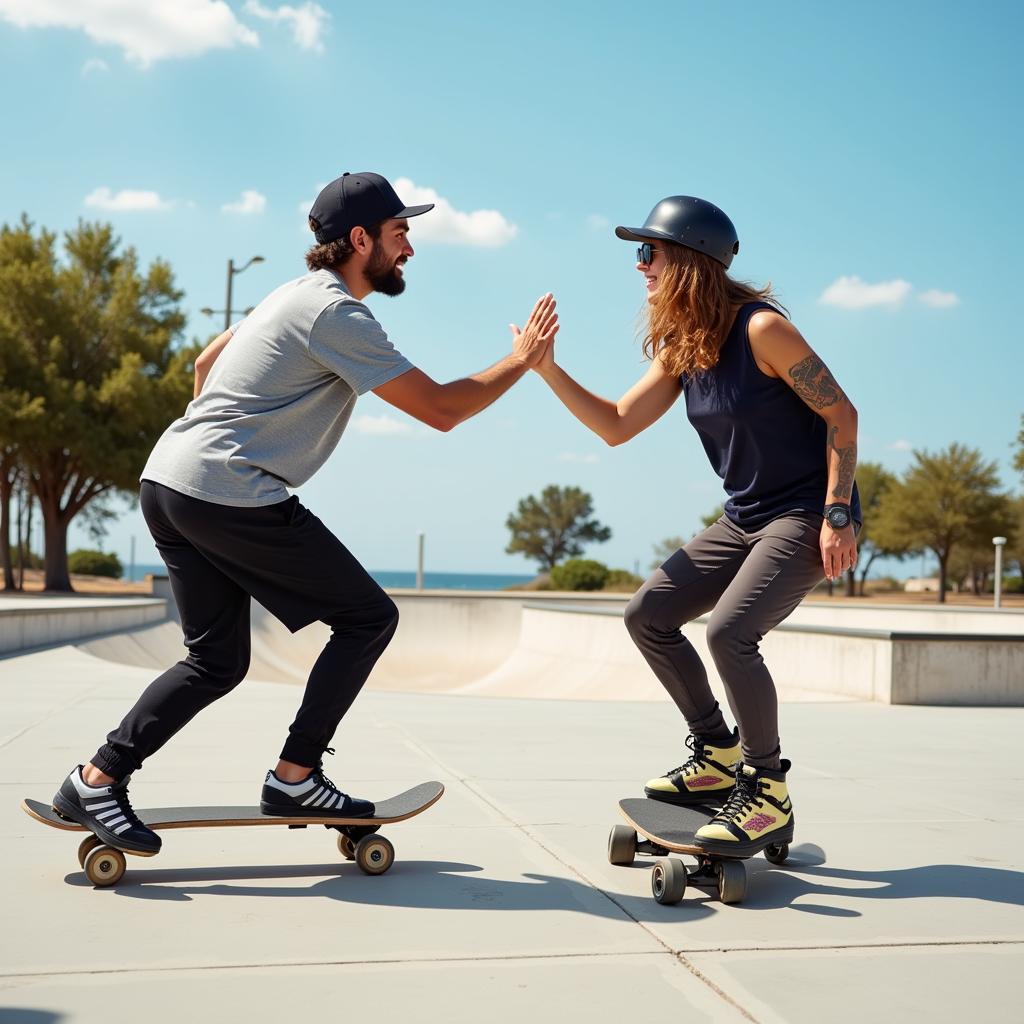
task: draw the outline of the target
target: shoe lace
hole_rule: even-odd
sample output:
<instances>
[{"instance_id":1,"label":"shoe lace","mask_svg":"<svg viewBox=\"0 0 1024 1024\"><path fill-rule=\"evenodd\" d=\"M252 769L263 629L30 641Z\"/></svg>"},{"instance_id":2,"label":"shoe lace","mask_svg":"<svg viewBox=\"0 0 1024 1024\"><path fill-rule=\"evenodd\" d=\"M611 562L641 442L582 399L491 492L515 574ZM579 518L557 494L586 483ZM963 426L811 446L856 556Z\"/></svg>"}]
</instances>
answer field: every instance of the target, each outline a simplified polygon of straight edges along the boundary
<instances>
[{"instance_id":1,"label":"shoe lace","mask_svg":"<svg viewBox=\"0 0 1024 1024\"><path fill-rule=\"evenodd\" d=\"M323 772L323 758L318 763L317 770L321 783L327 786L337 792L341 792L340 788ZM327 747L324 752L325 754L334 755L335 751L334 748Z\"/></svg>"},{"instance_id":2,"label":"shoe lace","mask_svg":"<svg viewBox=\"0 0 1024 1024\"><path fill-rule=\"evenodd\" d=\"M681 765L666 772L666 776L693 774L700 770L700 766L705 760L705 742L703 738L694 734L690 734L685 741L686 745L692 752L691 757Z\"/></svg>"},{"instance_id":3,"label":"shoe lace","mask_svg":"<svg viewBox=\"0 0 1024 1024\"><path fill-rule=\"evenodd\" d=\"M719 811L711 821L724 824L735 817L763 807L765 802L760 799L761 787L760 780L752 779L742 771L742 765L737 765L735 785Z\"/></svg>"},{"instance_id":4,"label":"shoe lace","mask_svg":"<svg viewBox=\"0 0 1024 1024\"><path fill-rule=\"evenodd\" d=\"M112 789L112 793L117 801L119 811L128 821L131 826L141 828L147 828L134 811L129 798L127 784L118 788Z\"/></svg>"}]
</instances>

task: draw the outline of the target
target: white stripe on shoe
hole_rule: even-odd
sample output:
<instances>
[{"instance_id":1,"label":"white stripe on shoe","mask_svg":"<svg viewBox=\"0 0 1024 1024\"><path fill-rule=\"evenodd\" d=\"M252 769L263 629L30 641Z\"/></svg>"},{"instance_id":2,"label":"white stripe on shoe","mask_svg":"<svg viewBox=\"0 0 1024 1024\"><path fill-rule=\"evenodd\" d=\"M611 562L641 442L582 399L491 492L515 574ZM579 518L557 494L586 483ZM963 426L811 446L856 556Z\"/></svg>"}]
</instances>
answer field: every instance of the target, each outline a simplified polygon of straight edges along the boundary
<instances>
[{"instance_id":1,"label":"white stripe on shoe","mask_svg":"<svg viewBox=\"0 0 1024 1024\"><path fill-rule=\"evenodd\" d=\"M314 805L317 800L324 791L324 787L321 786L306 799L302 801L302 806Z\"/></svg>"},{"instance_id":2,"label":"white stripe on shoe","mask_svg":"<svg viewBox=\"0 0 1024 1024\"><path fill-rule=\"evenodd\" d=\"M118 807L119 805L118 800L108 800L108 801L85 803L84 808L88 811L93 812L107 808Z\"/></svg>"}]
</instances>

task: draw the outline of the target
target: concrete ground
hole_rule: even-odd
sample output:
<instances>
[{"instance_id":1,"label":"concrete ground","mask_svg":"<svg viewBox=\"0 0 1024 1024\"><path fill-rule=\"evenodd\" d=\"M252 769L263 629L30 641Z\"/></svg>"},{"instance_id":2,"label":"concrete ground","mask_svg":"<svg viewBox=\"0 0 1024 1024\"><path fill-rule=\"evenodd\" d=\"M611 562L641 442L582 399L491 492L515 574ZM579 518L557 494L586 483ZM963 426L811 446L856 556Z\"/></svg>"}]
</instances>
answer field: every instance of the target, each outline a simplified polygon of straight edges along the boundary
<instances>
[{"instance_id":1,"label":"concrete ground","mask_svg":"<svg viewBox=\"0 0 1024 1024\"><path fill-rule=\"evenodd\" d=\"M64 647L0 661L0 837L5 875L0 963L0 1021L27 1024L72 1021L277 1021L309 1015L428 1021L673 1020L787 1022L1022 1020L1017 982L1024 968L1024 762L1017 750L1024 709L893 707L862 703L799 703L782 706L782 724L797 821L797 843L786 869L751 860L747 901L729 907L692 888L678 906L659 906L650 896L649 861L613 868L605 855L619 797L638 794L644 779L683 760L681 724L668 703L547 701L366 691L341 727L327 773L359 795L382 798L428 778L445 782L446 796L425 815L381 830L396 844L397 862L386 876L366 877L337 853L333 833L318 829L207 829L164 833L164 850L156 860L131 859L124 881L110 890L93 889L76 863L78 835L45 829L18 809L23 796L48 799L69 767L88 758L152 674ZM137 806L256 802L300 694L293 686L249 682L198 718L138 774L131 789Z\"/></svg>"}]
</instances>

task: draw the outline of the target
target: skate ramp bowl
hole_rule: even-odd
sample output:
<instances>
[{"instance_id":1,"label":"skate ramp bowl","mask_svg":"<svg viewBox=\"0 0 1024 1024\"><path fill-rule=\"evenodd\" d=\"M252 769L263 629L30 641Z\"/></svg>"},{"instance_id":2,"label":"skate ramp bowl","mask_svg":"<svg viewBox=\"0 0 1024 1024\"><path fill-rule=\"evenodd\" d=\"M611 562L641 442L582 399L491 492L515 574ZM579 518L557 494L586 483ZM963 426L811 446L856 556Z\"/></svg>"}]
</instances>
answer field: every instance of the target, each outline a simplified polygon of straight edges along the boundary
<instances>
[{"instance_id":1,"label":"skate ramp bowl","mask_svg":"<svg viewBox=\"0 0 1024 1024\"><path fill-rule=\"evenodd\" d=\"M368 679L368 689L517 698L665 701L665 691L633 644L622 621L624 597L491 593L392 591L400 613L399 631ZM1024 706L1024 613L904 608L851 608L807 602L760 643L782 701L861 700L897 704ZM302 684L330 635L327 627L317 622L294 635L256 604L252 614L252 660L248 678ZM80 647L98 658L162 670L185 655L178 623L172 621L83 643ZM706 666L710 684L721 702L727 698L706 642L706 617L684 626L684 632Z\"/></svg>"},{"instance_id":2,"label":"skate ramp bowl","mask_svg":"<svg viewBox=\"0 0 1024 1024\"><path fill-rule=\"evenodd\" d=\"M375 667L366 686L380 690L451 693L462 692L480 680L488 679L512 658L520 642L524 602L539 600L535 593L411 591L389 591L399 609L399 626L395 636ZM330 636L329 627L316 622L294 634L254 601L251 616L252 650L248 678L302 684ZM163 670L187 655L179 625L172 613L171 619L153 626L89 640L78 645L81 650L108 661ZM566 683L547 695L535 674L545 675L540 664L534 665L517 694L521 696L565 695ZM589 599L592 606L610 608L620 617L624 598L595 595Z\"/></svg>"}]
</instances>

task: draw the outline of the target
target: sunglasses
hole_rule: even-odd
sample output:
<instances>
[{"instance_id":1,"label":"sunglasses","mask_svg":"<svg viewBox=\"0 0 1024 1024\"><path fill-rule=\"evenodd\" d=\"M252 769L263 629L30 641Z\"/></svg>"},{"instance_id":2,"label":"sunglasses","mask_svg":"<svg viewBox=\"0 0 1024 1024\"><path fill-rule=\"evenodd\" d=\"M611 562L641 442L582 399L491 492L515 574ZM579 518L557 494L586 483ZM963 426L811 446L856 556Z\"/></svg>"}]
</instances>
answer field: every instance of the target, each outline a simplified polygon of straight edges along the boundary
<instances>
[{"instance_id":1,"label":"sunglasses","mask_svg":"<svg viewBox=\"0 0 1024 1024\"><path fill-rule=\"evenodd\" d=\"M637 248L636 253L637 262L645 265L650 264L654 252L663 251L648 243L643 243Z\"/></svg>"}]
</instances>

